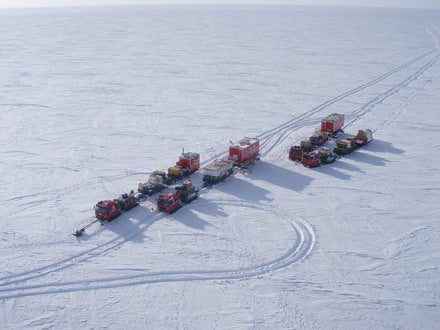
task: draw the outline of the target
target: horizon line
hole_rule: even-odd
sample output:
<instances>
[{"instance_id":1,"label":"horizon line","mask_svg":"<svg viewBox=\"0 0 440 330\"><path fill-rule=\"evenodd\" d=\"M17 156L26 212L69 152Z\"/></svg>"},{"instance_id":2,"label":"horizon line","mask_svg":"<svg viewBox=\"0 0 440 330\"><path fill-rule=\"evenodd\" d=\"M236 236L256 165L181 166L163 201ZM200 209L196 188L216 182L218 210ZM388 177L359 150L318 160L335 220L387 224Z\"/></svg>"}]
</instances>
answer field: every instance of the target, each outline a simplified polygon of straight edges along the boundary
<instances>
[{"instance_id":1,"label":"horizon line","mask_svg":"<svg viewBox=\"0 0 440 330\"><path fill-rule=\"evenodd\" d=\"M342 8L380 9L408 9L431 10L440 10L440 7L436 7L426 6L422 7L412 6L372 5L371 6L351 4L306 4L282 3L282 2L267 4L258 2L254 3L221 2L216 2L210 3L202 2L184 3L170 2L159 4L161 3L125 4L86 4L52 5L26 6L0 6L0 10L11 10L40 9L81 8L90 8L97 7L95 8L108 7L132 7L163 6L188 6L186 7L195 6L260 6L273 7L280 6L303 7L319 7Z\"/></svg>"}]
</instances>

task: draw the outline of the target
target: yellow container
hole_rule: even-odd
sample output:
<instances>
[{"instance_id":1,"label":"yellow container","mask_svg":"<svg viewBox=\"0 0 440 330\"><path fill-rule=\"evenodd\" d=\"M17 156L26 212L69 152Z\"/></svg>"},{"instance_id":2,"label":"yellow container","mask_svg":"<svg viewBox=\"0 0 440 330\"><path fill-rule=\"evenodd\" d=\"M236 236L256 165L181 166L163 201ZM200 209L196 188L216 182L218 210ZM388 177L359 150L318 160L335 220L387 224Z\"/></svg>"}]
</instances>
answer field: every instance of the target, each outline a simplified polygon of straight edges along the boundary
<instances>
[{"instance_id":1,"label":"yellow container","mask_svg":"<svg viewBox=\"0 0 440 330\"><path fill-rule=\"evenodd\" d=\"M175 176L181 176L182 172L182 168L179 166L173 166L168 169L168 173Z\"/></svg>"}]
</instances>

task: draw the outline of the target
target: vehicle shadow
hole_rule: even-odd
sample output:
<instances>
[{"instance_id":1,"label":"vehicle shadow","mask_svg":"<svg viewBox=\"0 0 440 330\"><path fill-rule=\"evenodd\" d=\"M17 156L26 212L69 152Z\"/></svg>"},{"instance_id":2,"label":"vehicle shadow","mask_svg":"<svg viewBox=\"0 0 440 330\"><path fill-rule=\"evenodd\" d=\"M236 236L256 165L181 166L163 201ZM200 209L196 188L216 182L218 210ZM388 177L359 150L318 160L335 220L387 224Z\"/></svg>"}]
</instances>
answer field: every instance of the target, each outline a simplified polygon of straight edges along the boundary
<instances>
[{"instance_id":1,"label":"vehicle shadow","mask_svg":"<svg viewBox=\"0 0 440 330\"><path fill-rule=\"evenodd\" d=\"M341 171L336 168L341 168L340 164L336 164L341 161L338 160L334 163L318 167L318 168L314 169L319 172L336 178L342 180L347 180L351 179L351 175L348 174Z\"/></svg>"},{"instance_id":2,"label":"vehicle shadow","mask_svg":"<svg viewBox=\"0 0 440 330\"><path fill-rule=\"evenodd\" d=\"M265 181L274 185L290 190L296 191L298 192L304 190L311 182L314 178L293 171L267 162L261 161L256 169L251 173L252 179Z\"/></svg>"},{"instance_id":3,"label":"vehicle shadow","mask_svg":"<svg viewBox=\"0 0 440 330\"><path fill-rule=\"evenodd\" d=\"M229 215L226 213L221 209L219 207L215 202L200 197L195 201L194 210L198 212L216 217L226 217Z\"/></svg>"},{"instance_id":4,"label":"vehicle shadow","mask_svg":"<svg viewBox=\"0 0 440 330\"><path fill-rule=\"evenodd\" d=\"M257 186L250 182L246 180L241 179L235 175L227 179L227 184L221 183L215 186L217 190L222 192L239 198L248 201L255 202L259 202L264 201L269 202L273 200L267 196L271 193L269 191L263 188ZM254 176L251 177L254 178Z\"/></svg>"},{"instance_id":5,"label":"vehicle shadow","mask_svg":"<svg viewBox=\"0 0 440 330\"><path fill-rule=\"evenodd\" d=\"M405 151L401 149L394 147L390 142L381 140L374 139L373 141L363 148L370 151L386 153L401 154L405 153Z\"/></svg>"},{"instance_id":6,"label":"vehicle shadow","mask_svg":"<svg viewBox=\"0 0 440 330\"><path fill-rule=\"evenodd\" d=\"M356 172L364 174L365 172L355 165L353 165L343 161L340 157L334 163L320 166L316 168L316 172L317 171L324 174L329 175L342 180L347 180L351 179L351 175L345 172L341 171L342 170L353 172Z\"/></svg>"},{"instance_id":7,"label":"vehicle shadow","mask_svg":"<svg viewBox=\"0 0 440 330\"><path fill-rule=\"evenodd\" d=\"M144 242L147 237L145 233L151 225L152 225L160 219L160 217L157 213L153 213L150 209L142 205L140 205L135 208L123 214L114 220L108 223L103 224L103 227L108 230L109 230L131 242L140 243ZM139 219L144 219L147 214L149 219L143 220Z\"/></svg>"},{"instance_id":8,"label":"vehicle shadow","mask_svg":"<svg viewBox=\"0 0 440 330\"><path fill-rule=\"evenodd\" d=\"M390 161L384 158L376 156L362 152L356 151L351 158L356 161L369 164L371 165L380 166L385 166L387 162L388 164Z\"/></svg>"},{"instance_id":9,"label":"vehicle shadow","mask_svg":"<svg viewBox=\"0 0 440 330\"><path fill-rule=\"evenodd\" d=\"M185 207L185 206L177 211L176 213L168 216L168 218L174 221L179 222L189 228L199 230L204 230L208 226L214 226L209 222L201 218L195 211L200 211L200 213L211 214L218 216L220 213L222 217L227 215L217 209L214 203L205 202L207 201L205 199L203 202L195 200L197 201L192 202L194 208Z\"/></svg>"}]
</instances>

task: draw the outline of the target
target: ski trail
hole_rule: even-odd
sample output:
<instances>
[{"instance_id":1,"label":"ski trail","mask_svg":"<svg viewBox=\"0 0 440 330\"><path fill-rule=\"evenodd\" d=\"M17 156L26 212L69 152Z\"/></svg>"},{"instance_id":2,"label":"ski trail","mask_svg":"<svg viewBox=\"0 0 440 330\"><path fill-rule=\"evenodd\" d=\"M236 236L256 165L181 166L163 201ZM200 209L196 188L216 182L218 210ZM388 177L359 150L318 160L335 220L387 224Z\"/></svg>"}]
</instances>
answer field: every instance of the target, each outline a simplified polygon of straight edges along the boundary
<instances>
[{"instance_id":1,"label":"ski trail","mask_svg":"<svg viewBox=\"0 0 440 330\"><path fill-rule=\"evenodd\" d=\"M391 125L399 116L404 110L404 106L408 105L410 103L419 96L423 89L440 71L440 66L437 65L437 67L433 72L429 79L424 79L421 83L417 88L415 92L411 94L399 105L400 111L395 111L389 116L377 127L373 130L373 133L377 133L376 132L381 130L385 127Z\"/></svg>"},{"instance_id":2,"label":"ski trail","mask_svg":"<svg viewBox=\"0 0 440 330\"><path fill-rule=\"evenodd\" d=\"M357 110L351 115L348 117L355 117L344 127L349 128L364 115L369 112L373 110L377 105L381 104L384 100L400 91L402 89L406 87L422 75L430 68L436 64L440 58L440 53L436 57L430 61L426 64L420 68L414 73L398 84L389 89L383 93L380 94L365 104Z\"/></svg>"},{"instance_id":3,"label":"ski trail","mask_svg":"<svg viewBox=\"0 0 440 330\"><path fill-rule=\"evenodd\" d=\"M240 207L256 209L276 215L281 219L287 221L291 226L293 231L292 240L293 244L283 255L270 261L262 263L258 265L233 269L211 270L174 271L154 272L143 272L132 275L90 279L84 280L60 282L47 283L23 286L13 286L0 289L0 300L30 296L35 296L78 291L117 288L127 286L141 285L157 283L193 281L222 280L241 279L253 277L276 271L302 261L311 253L316 242L316 238L313 229L307 222L284 211L281 211L267 204L259 204L241 201L223 200L212 200L219 205L231 205Z\"/></svg>"},{"instance_id":4,"label":"ski trail","mask_svg":"<svg viewBox=\"0 0 440 330\"><path fill-rule=\"evenodd\" d=\"M435 46L437 50L440 50L440 33L437 29L432 23L432 21L428 18L425 17L424 20L425 28L428 33L429 34L430 34L433 39Z\"/></svg>"},{"instance_id":5,"label":"ski trail","mask_svg":"<svg viewBox=\"0 0 440 330\"><path fill-rule=\"evenodd\" d=\"M375 84L425 58L433 54L437 54L435 58L416 71L415 76L422 70L423 72L429 68L428 64L437 62L439 56L437 50L431 50L388 72L379 76L372 80L337 96L298 116L282 124L263 133L258 136L262 141L261 149L264 150L267 146L268 150L264 151L264 155L268 154L286 138L286 134L290 135L292 129L306 126L311 122L315 122L309 118L316 113L321 111L351 95L355 94ZM121 237L115 238L98 246L53 263L23 272L6 276L0 277L0 286L5 286L22 282L41 277L49 274L75 265L76 264L104 254L121 245L139 234L139 228L134 228L126 233ZM147 225L165 217L165 215L157 214L147 221ZM201 163L206 164L212 160L226 154L226 152L222 152ZM270 138L277 137L275 143L269 145ZM364 109L375 107L371 104ZM135 214L128 212L126 216ZM410 81L404 85L405 87ZM388 93L385 98L389 96Z\"/></svg>"},{"instance_id":6,"label":"ski trail","mask_svg":"<svg viewBox=\"0 0 440 330\"><path fill-rule=\"evenodd\" d=\"M347 119L354 118L348 121L344 128L345 129L350 127L365 114L371 111L389 97L395 94L416 80L421 76L429 69L437 63L440 58L440 54L438 52L435 57L421 67L415 72L400 82L384 92L378 95L353 112L347 115ZM266 156L274 149L289 137L293 133L298 129L307 126L307 122L300 121L293 124L282 132L275 142L267 147L261 155ZM309 123L319 123L321 120L310 120Z\"/></svg>"},{"instance_id":7,"label":"ski trail","mask_svg":"<svg viewBox=\"0 0 440 330\"><path fill-rule=\"evenodd\" d=\"M429 56L439 52L435 49L434 49L413 59L406 63L386 73L379 76L374 79L355 88L351 90L341 94L329 100L306 112L280 125L275 128L260 135L258 137L262 139L268 139L273 137L281 131L285 132L291 128L293 124L294 125L301 123L302 120L310 117L315 114L320 112L326 109L332 105L340 101L380 82L384 80L394 74ZM273 145L277 145L282 138L278 136L278 138ZM269 140L262 143L263 147L269 143ZM268 154L271 149L267 152Z\"/></svg>"}]
</instances>

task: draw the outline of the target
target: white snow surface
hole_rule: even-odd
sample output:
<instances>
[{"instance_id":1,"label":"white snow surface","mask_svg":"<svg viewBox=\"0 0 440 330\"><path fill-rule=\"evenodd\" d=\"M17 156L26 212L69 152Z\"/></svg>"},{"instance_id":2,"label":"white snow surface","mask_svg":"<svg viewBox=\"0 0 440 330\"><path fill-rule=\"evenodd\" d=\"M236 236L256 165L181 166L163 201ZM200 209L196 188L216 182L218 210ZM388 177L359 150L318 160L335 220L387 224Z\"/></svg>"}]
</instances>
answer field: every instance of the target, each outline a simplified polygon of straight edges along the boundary
<instances>
[{"instance_id":1,"label":"white snow surface","mask_svg":"<svg viewBox=\"0 0 440 330\"><path fill-rule=\"evenodd\" d=\"M0 11L0 265L0 329L156 328L209 329L253 328L436 329L440 321L440 174L438 166L440 159L440 11L249 6L149 6ZM165 169L175 163L181 150L200 152L202 163L224 155L229 143L245 136L261 137L261 161L245 172L241 172L210 189L202 189L200 198L169 217L154 211L154 197L109 224L90 226L83 238L77 239L70 233L92 221L94 203L137 187L154 169ZM287 160L288 146L313 132L322 117L334 112L345 113L348 133L371 127L375 139L370 145L330 165L310 170ZM200 173L193 176L194 184L201 185Z\"/></svg>"}]
</instances>

